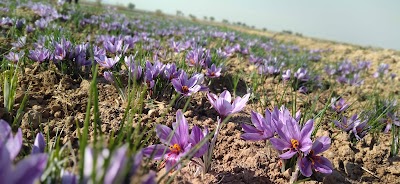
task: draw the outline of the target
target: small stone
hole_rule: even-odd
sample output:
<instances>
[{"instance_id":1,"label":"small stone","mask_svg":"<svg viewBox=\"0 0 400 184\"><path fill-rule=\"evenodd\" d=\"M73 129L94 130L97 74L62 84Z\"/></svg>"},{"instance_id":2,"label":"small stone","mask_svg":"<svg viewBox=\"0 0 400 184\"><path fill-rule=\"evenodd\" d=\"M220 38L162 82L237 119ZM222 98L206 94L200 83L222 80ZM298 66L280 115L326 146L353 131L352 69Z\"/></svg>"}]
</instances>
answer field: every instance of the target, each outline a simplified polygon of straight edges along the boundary
<instances>
[{"instance_id":1,"label":"small stone","mask_svg":"<svg viewBox=\"0 0 400 184\"><path fill-rule=\"evenodd\" d=\"M62 116L62 115L61 111L56 111L58 112L54 113L54 117L57 118L61 118Z\"/></svg>"},{"instance_id":2,"label":"small stone","mask_svg":"<svg viewBox=\"0 0 400 184\"><path fill-rule=\"evenodd\" d=\"M56 105L51 106L51 110L52 112L56 112L60 110L61 110L61 106L58 104L54 104Z\"/></svg>"}]
</instances>

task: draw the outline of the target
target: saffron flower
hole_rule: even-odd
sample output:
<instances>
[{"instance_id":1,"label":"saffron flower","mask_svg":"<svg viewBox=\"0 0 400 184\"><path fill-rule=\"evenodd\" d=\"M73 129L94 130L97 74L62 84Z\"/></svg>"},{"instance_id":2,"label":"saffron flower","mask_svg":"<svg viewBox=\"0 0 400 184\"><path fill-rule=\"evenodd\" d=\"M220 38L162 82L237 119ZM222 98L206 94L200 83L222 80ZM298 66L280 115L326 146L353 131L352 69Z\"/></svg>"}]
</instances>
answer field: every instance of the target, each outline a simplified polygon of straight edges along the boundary
<instances>
[{"instance_id":1,"label":"saffron flower","mask_svg":"<svg viewBox=\"0 0 400 184\"><path fill-rule=\"evenodd\" d=\"M333 167L330 161L326 158L322 156L318 156L318 154L323 152L329 149L331 143L331 139L328 137L324 136L317 139L316 139L312 145L311 150L302 158L298 160L299 164L298 164L300 171L304 176L309 177L312 175L312 169L325 174L331 174L333 169Z\"/></svg>"},{"instance_id":2,"label":"saffron flower","mask_svg":"<svg viewBox=\"0 0 400 184\"><path fill-rule=\"evenodd\" d=\"M291 77L291 70L289 69L285 71L284 72L282 75L282 79L285 81L289 81Z\"/></svg>"},{"instance_id":3,"label":"saffron flower","mask_svg":"<svg viewBox=\"0 0 400 184\"><path fill-rule=\"evenodd\" d=\"M280 118L278 122L276 122L276 131L280 138L270 138L270 141L275 149L282 151L287 151L279 156L283 159L289 159L293 157L297 153L301 151L302 153L308 152L312 145L312 142L310 137L313 129L313 125L314 121L311 119L307 121L305 125L301 129L298 121L289 115L291 114L285 114L286 117Z\"/></svg>"},{"instance_id":4,"label":"saffron flower","mask_svg":"<svg viewBox=\"0 0 400 184\"><path fill-rule=\"evenodd\" d=\"M394 113L388 113L386 118L381 121L385 124L386 124L384 131L384 133L388 133L391 128L393 124L399 127L400 127L400 122L399 120Z\"/></svg>"},{"instance_id":5,"label":"saffron flower","mask_svg":"<svg viewBox=\"0 0 400 184\"><path fill-rule=\"evenodd\" d=\"M19 61L24 55L25 54L24 51L20 51L19 53L11 52L8 54L4 56L10 61L14 63L18 63Z\"/></svg>"},{"instance_id":6,"label":"saffron flower","mask_svg":"<svg viewBox=\"0 0 400 184\"><path fill-rule=\"evenodd\" d=\"M359 120L354 122L354 126L352 130L353 133L357 140L361 140L366 134L369 128L368 123L367 125L367 121L365 121L365 120L361 122L361 120Z\"/></svg>"},{"instance_id":7,"label":"saffron flower","mask_svg":"<svg viewBox=\"0 0 400 184\"><path fill-rule=\"evenodd\" d=\"M245 140L249 140L253 141L264 140L268 139L274 136L275 130L272 120L272 116L270 111L267 108L265 112L265 117L262 117L262 115L256 112L252 111L251 114L251 120L254 126L254 127L243 123L242 125L241 125L245 133L241 135L241 138Z\"/></svg>"},{"instance_id":8,"label":"saffron flower","mask_svg":"<svg viewBox=\"0 0 400 184\"><path fill-rule=\"evenodd\" d=\"M349 106L343 98L332 98L331 101L331 106L332 110L336 111L338 113L344 112Z\"/></svg>"},{"instance_id":9,"label":"saffron flower","mask_svg":"<svg viewBox=\"0 0 400 184\"><path fill-rule=\"evenodd\" d=\"M217 67L215 66L217 65L213 64L212 63L211 68L207 68L206 71L206 76L210 78L216 78L220 76L221 74L222 67L221 69L221 67Z\"/></svg>"},{"instance_id":10,"label":"saffron flower","mask_svg":"<svg viewBox=\"0 0 400 184\"><path fill-rule=\"evenodd\" d=\"M143 154L156 160L165 160L166 169L169 170L183 157L187 155L193 147L194 148L203 138L204 140L204 135L199 127L194 126L189 136L189 126L181 110L178 110L176 116L176 121L173 125L173 130L166 126L160 124L156 126L156 133L162 144L151 145L143 150ZM205 143L193 156L199 158L206 152L208 147L208 143ZM179 167L181 165L176 165Z\"/></svg>"},{"instance_id":11,"label":"saffron flower","mask_svg":"<svg viewBox=\"0 0 400 184\"><path fill-rule=\"evenodd\" d=\"M14 159L18 154L22 146L22 133L20 128L15 136L12 135L11 128L7 122L1 119L0 120L0 161L1 165L0 172L0 183L32 183L39 178L46 167L47 163L48 156L46 154L42 153L33 154L25 157L14 165L13 164Z\"/></svg>"},{"instance_id":12,"label":"saffron flower","mask_svg":"<svg viewBox=\"0 0 400 184\"><path fill-rule=\"evenodd\" d=\"M250 95L249 93L243 96L243 98L238 96L238 98L237 96L233 102L232 99L231 95L229 91L226 90L221 93L219 97L216 95L212 93L208 93L207 96L210 103L216 110L221 116L226 117L231 114L233 114L240 111L244 108L246 104L249 99Z\"/></svg>"},{"instance_id":13,"label":"saffron flower","mask_svg":"<svg viewBox=\"0 0 400 184\"><path fill-rule=\"evenodd\" d=\"M350 118L349 119L345 117L343 117L341 122L334 120L334 124L339 128L346 132L350 131L351 130L352 130L355 124L355 122L360 121L358 120L358 116L359 115L355 114Z\"/></svg>"},{"instance_id":14,"label":"saffron flower","mask_svg":"<svg viewBox=\"0 0 400 184\"><path fill-rule=\"evenodd\" d=\"M199 84L202 80L203 79L203 75L199 74L196 74L194 75L189 79L186 73L187 72L182 71L182 72L178 78L172 79L172 84L176 92L177 92L185 96L190 96L195 93L201 90L201 86Z\"/></svg>"},{"instance_id":15,"label":"saffron flower","mask_svg":"<svg viewBox=\"0 0 400 184\"><path fill-rule=\"evenodd\" d=\"M44 137L42 133L38 133L36 136L34 143L33 149L32 150L32 154L43 153L44 153L45 147L46 147L46 143Z\"/></svg>"},{"instance_id":16,"label":"saffron flower","mask_svg":"<svg viewBox=\"0 0 400 184\"><path fill-rule=\"evenodd\" d=\"M113 67L116 63L120 61L120 56L116 56L113 58L109 58L104 55L103 55L99 57L95 57L95 59L99 65L105 68L109 69Z\"/></svg>"},{"instance_id":17,"label":"saffron flower","mask_svg":"<svg viewBox=\"0 0 400 184\"><path fill-rule=\"evenodd\" d=\"M175 63L170 64L169 62L168 64L166 64L164 71L164 78L168 80L171 80L179 77L179 76L182 72L182 70L178 70Z\"/></svg>"},{"instance_id":18,"label":"saffron flower","mask_svg":"<svg viewBox=\"0 0 400 184\"><path fill-rule=\"evenodd\" d=\"M125 60L124 58L125 63L128 67L132 75L132 79L133 78L137 80L141 78L143 69L139 64L135 62L134 57L135 59L135 56L129 55L130 56L125 56Z\"/></svg>"},{"instance_id":19,"label":"saffron flower","mask_svg":"<svg viewBox=\"0 0 400 184\"><path fill-rule=\"evenodd\" d=\"M299 80L302 81L306 82L307 81L310 79L310 75L309 77L307 69L303 68L299 68L297 71L297 72L294 73L294 77Z\"/></svg>"},{"instance_id":20,"label":"saffron flower","mask_svg":"<svg viewBox=\"0 0 400 184\"><path fill-rule=\"evenodd\" d=\"M30 50L29 53L29 58L34 61L41 63L46 60L49 59L50 53L48 49L44 48L40 49Z\"/></svg>"}]
</instances>

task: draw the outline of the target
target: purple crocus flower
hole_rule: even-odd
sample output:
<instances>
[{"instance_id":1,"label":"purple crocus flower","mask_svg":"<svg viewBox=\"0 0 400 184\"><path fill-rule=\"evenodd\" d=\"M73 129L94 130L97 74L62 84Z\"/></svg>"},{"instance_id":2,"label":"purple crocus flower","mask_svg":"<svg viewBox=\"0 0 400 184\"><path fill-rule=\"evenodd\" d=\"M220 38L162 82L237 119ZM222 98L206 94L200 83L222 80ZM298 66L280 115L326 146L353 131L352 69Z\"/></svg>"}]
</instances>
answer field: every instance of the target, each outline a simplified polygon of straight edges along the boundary
<instances>
[{"instance_id":1,"label":"purple crocus flower","mask_svg":"<svg viewBox=\"0 0 400 184\"><path fill-rule=\"evenodd\" d=\"M377 73L376 71L373 76L376 78L381 77L386 74L388 73L389 65L384 63L381 63L378 67Z\"/></svg>"},{"instance_id":2,"label":"purple crocus flower","mask_svg":"<svg viewBox=\"0 0 400 184\"><path fill-rule=\"evenodd\" d=\"M63 60L66 56L66 54L67 54L65 49L63 45L56 43L55 45L54 56L54 60L59 61Z\"/></svg>"},{"instance_id":3,"label":"purple crocus flower","mask_svg":"<svg viewBox=\"0 0 400 184\"><path fill-rule=\"evenodd\" d=\"M344 112L349 106L343 98L339 98L339 99L334 97L334 98L331 99L331 106L332 110L337 112L338 113Z\"/></svg>"},{"instance_id":4,"label":"purple crocus flower","mask_svg":"<svg viewBox=\"0 0 400 184\"><path fill-rule=\"evenodd\" d=\"M104 77L108 82L113 83L114 83L114 77L112 73L113 72L105 71L103 74Z\"/></svg>"},{"instance_id":5,"label":"purple crocus flower","mask_svg":"<svg viewBox=\"0 0 400 184\"><path fill-rule=\"evenodd\" d=\"M22 146L22 133L20 128L15 136L12 135L11 128L7 122L1 119L0 120L0 177L0 183L32 183L40 177L45 168L47 164L47 155L42 153L34 154L28 156L19 161L14 167L12 163L18 154Z\"/></svg>"},{"instance_id":6,"label":"purple crocus flower","mask_svg":"<svg viewBox=\"0 0 400 184\"><path fill-rule=\"evenodd\" d=\"M187 72L182 71L178 78L172 79L172 84L174 87L176 92L177 92L185 96L191 96L192 94L197 92L200 91L201 87L199 84L199 82L202 78L203 76L200 74L196 74L194 75L189 79L186 73Z\"/></svg>"},{"instance_id":7,"label":"purple crocus flower","mask_svg":"<svg viewBox=\"0 0 400 184\"><path fill-rule=\"evenodd\" d=\"M18 63L20 59L24 56L25 52L24 51L20 51L19 53L12 52L8 52L10 53L4 56L10 61L14 63Z\"/></svg>"},{"instance_id":8,"label":"purple crocus flower","mask_svg":"<svg viewBox=\"0 0 400 184\"><path fill-rule=\"evenodd\" d=\"M265 112L265 117L262 117L262 115L256 112L252 111L251 114L251 120L254 126L250 126L246 124L242 123L242 127L245 133L241 135L241 138L247 140L255 141L268 139L274 136L275 130L272 120L272 116L270 111L267 108Z\"/></svg>"},{"instance_id":9,"label":"purple crocus flower","mask_svg":"<svg viewBox=\"0 0 400 184\"><path fill-rule=\"evenodd\" d=\"M206 74L205 75L210 78L216 78L220 76L221 74L222 67L221 69L221 67L217 67L215 66L217 65L213 64L212 63L211 68L207 68L206 70Z\"/></svg>"},{"instance_id":10,"label":"purple crocus flower","mask_svg":"<svg viewBox=\"0 0 400 184\"><path fill-rule=\"evenodd\" d=\"M365 120L361 122L361 120L357 120L359 121L355 121L354 124L352 131L357 140L361 140L366 134L369 128L368 123L367 125L367 121L365 121Z\"/></svg>"},{"instance_id":11,"label":"purple crocus flower","mask_svg":"<svg viewBox=\"0 0 400 184\"><path fill-rule=\"evenodd\" d=\"M128 67L130 71L133 76L131 77L137 80L141 78L142 74L142 70L143 70L142 66L141 66L135 62L134 58L136 57L131 55L129 56L125 56L125 60L124 58L125 63Z\"/></svg>"},{"instance_id":12,"label":"purple crocus flower","mask_svg":"<svg viewBox=\"0 0 400 184\"><path fill-rule=\"evenodd\" d=\"M299 80L302 81L308 81L310 79L310 75L309 77L307 69L304 68L300 68L297 70L298 71L294 73L294 77Z\"/></svg>"},{"instance_id":13,"label":"purple crocus flower","mask_svg":"<svg viewBox=\"0 0 400 184\"><path fill-rule=\"evenodd\" d=\"M38 133L36 136L34 143L33 149L32 150L32 154L43 153L44 153L45 147L46 147L46 143L44 137L42 133Z\"/></svg>"},{"instance_id":14,"label":"purple crocus flower","mask_svg":"<svg viewBox=\"0 0 400 184\"><path fill-rule=\"evenodd\" d=\"M388 133L392 126L392 124L396 125L396 126L400 127L400 122L399 120L394 113L388 113L386 118L381 121L385 124L386 124L384 131L384 133Z\"/></svg>"},{"instance_id":15,"label":"purple crocus flower","mask_svg":"<svg viewBox=\"0 0 400 184\"><path fill-rule=\"evenodd\" d=\"M358 116L359 115L355 114L350 118L342 117L342 121L340 122L336 120L334 120L334 124L339 128L346 132L347 132L353 129L353 128L355 124L355 122L359 121Z\"/></svg>"},{"instance_id":16,"label":"purple crocus flower","mask_svg":"<svg viewBox=\"0 0 400 184\"><path fill-rule=\"evenodd\" d=\"M284 72L282 75L282 79L285 81L289 81L291 77L291 70L289 69L285 71Z\"/></svg>"},{"instance_id":17,"label":"purple crocus flower","mask_svg":"<svg viewBox=\"0 0 400 184\"><path fill-rule=\"evenodd\" d=\"M29 58L32 60L40 63L48 59L49 59L50 53L48 49L44 48L40 49L30 50L29 53Z\"/></svg>"},{"instance_id":18,"label":"purple crocus flower","mask_svg":"<svg viewBox=\"0 0 400 184\"><path fill-rule=\"evenodd\" d=\"M97 154L96 164L96 168L93 168L93 163L94 159L93 150L88 147L85 148L84 173L85 180L86 182L90 180L93 183L98 183L101 179L104 174L104 183L110 184L115 183L120 183L124 172L122 172L125 167L127 162L127 158L126 156L128 147L125 145L115 150L113 154L111 155L109 164L106 169L104 165L106 160L110 155L109 151L108 149L104 149ZM93 172L96 172L96 176L95 181L92 181L93 178L91 177Z\"/></svg>"},{"instance_id":19,"label":"purple crocus flower","mask_svg":"<svg viewBox=\"0 0 400 184\"><path fill-rule=\"evenodd\" d=\"M182 72L182 70L178 70L175 63L170 64L169 62L168 64L166 64L164 71L164 78L168 80L171 80L179 77L179 76Z\"/></svg>"},{"instance_id":20,"label":"purple crocus flower","mask_svg":"<svg viewBox=\"0 0 400 184\"><path fill-rule=\"evenodd\" d=\"M199 127L194 126L190 135L189 134L189 126L181 110L178 110L176 116L176 121L173 125L173 130L166 126L160 124L156 126L156 133L162 144L151 145L143 150L143 154L156 160L165 159L166 169L169 170L183 157L204 138L204 135ZM208 142L207 144L202 145L200 149L195 153L194 157L200 157L206 152L208 147Z\"/></svg>"},{"instance_id":21,"label":"purple crocus flower","mask_svg":"<svg viewBox=\"0 0 400 184\"><path fill-rule=\"evenodd\" d=\"M104 45L105 50L110 53L112 54L116 54L117 52L119 53L122 49L123 40L118 40L114 42L114 43L108 40L103 43Z\"/></svg>"},{"instance_id":22,"label":"purple crocus flower","mask_svg":"<svg viewBox=\"0 0 400 184\"><path fill-rule=\"evenodd\" d=\"M105 68L109 69L113 67L114 65L120 61L120 56L116 56L113 58L109 58L104 55L99 57L96 57L95 59L99 65Z\"/></svg>"},{"instance_id":23,"label":"purple crocus flower","mask_svg":"<svg viewBox=\"0 0 400 184\"><path fill-rule=\"evenodd\" d=\"M286 117L280 118L278 122L276 122L276 131L280 138L270 138L270 142L271 142L275 149L282 151L287 151L279 156L283 159L289 159L293 156L300 151L304 153L308 151L312 147L312 142L310 137L313 129L314 120L311 119L307 121L305 125L300 129L300 126L297 120L290 116L290 114L286 114Z\"/></svg>"},{"instance_id":24,"label":"purple crocus flower","mask_svg":"<svg viewBox=\"0 0 400 184\"><path fill-rule=\"evenodd\" d=\"M20 128L18 130L14 137L12 134L11 128L7 122L1 119L0 120L0 141L2 141L6 149L8 150L9 160L14 160L18 154L22 146L22 132Z\"/></svg>"},{"instance_id":25,"label":"purple crocus flower","mask_svg":"<svg viewBox=\"0 0 400 184\"><path fill-rule=\"evenodd\" d=\"M329 149L331 143L331 139L328 137L324 136L315 140L310 150L307 155L297 161L300 163L298 165L300 169L300 171L304 176L309 177L312 175L312 169L325 174L331 174L333 169L333 167L330 161L326 158L322 156L318 156L318 154L323 152Z\"/></svg>"},{"instance_id":26,"label":"purple crocus flower","mask_svg":"<svg viewBox=\"0 0 400 184\"><path fill-rule=\"evenodd\" d=\"M249 100L250 94L247 94L242 97L237 96L233 102L232 103L232 98L230 92L226 90L221 93L219 97L216 95L212 93L208 93L207 96L210 103L216 110L221 116L226 117L231 114L233 114L242 110L245 106L248 100Z\"/></svg>"}]
</instances>

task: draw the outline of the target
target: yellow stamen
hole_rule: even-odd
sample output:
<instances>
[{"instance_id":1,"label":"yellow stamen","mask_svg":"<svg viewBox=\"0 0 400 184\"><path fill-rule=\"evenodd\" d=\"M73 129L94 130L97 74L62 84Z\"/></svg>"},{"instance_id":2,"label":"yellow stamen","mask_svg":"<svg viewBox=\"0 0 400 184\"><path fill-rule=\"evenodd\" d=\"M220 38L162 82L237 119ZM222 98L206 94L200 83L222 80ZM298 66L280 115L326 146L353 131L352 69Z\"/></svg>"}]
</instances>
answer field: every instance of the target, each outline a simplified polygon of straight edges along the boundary
<instances>
[{"instance_id":1,"label":"yellow stamen","mask_svg":"<svg viewBox=\"0 0 400 184\"><path fill-rule=\"evenodd\" d=\"M189 92L189 90L188 86L182 86L182 91L185 93Z\"/></svg>"},{"instance_id":2,"label":"yellow stamen","mask_svg":"<svg viewBox=\"0 0 400 184\"><path fill-rule=\"evenodd\" d=\"M180 146L178 145L180 144L175 144L171 146L170 147L170 151L176 154L180 153L182 151Z\"/></svg>"},{"instance_id":3,"label":"yellow stamen","mask_svg":"<svg viewBox=\"0 0 400 184\"><path fill-rule=\"evenodd\" d=\"M297 149L299 145L299 144L298 140L292 139L291 138L291 143L293 148Z\"/></svg>"}]
</instances>

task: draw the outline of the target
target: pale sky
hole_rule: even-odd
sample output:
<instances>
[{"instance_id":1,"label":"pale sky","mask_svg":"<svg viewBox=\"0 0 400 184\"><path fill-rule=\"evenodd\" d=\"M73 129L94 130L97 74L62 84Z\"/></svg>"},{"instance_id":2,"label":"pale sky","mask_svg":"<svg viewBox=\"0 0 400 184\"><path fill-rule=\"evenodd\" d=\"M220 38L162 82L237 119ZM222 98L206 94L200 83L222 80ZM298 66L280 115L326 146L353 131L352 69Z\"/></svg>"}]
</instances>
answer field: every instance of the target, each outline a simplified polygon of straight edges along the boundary
<instances>
[{"instance_id":1,"label":"pale sky","mask_svg":"<svg viewBox=\"0 0 400 184\"><path fill-rule=\"evenodd\" d=\"M300 0L213 0L101 0L105 3L126 5L131 2L136 5L136 9L140 9L153 11L159 9L168 14L176 14L177 9L181 11L186 15L192 14L200 18L213 16L218 22L225 18L231 22L243 22L250 26L254 25L258 28L264 28L274 31L290 30L294 32L298 32L304 35L331 40L352 43L366 46L367 45L400 50L400 0Z\"/></svg>"}]
</instances>

